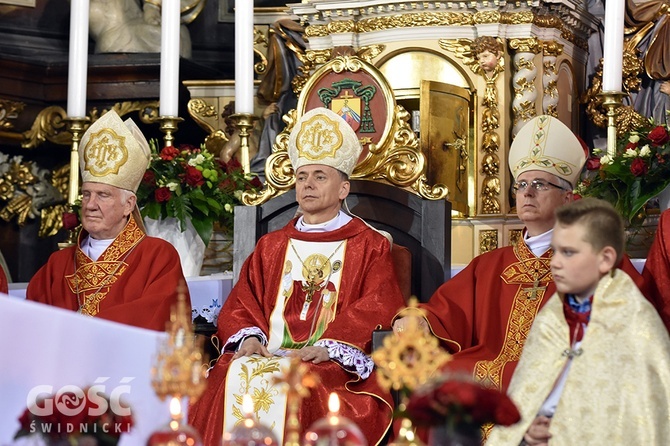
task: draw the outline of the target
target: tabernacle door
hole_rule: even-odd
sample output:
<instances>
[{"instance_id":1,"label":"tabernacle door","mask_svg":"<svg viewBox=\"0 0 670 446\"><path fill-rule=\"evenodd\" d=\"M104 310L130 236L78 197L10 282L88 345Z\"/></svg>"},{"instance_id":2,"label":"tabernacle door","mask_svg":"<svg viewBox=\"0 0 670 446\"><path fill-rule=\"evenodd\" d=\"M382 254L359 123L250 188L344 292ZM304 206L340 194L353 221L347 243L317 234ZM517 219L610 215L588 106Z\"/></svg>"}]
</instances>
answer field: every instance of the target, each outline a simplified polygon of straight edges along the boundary
<instances>
[{"instance_id":1,"label":"tabernacle door","mask_svg":"<svg viewBox=\"0 0 670 446\"><path fill-rule=\"evenodd\" d=\"M452 209L460 212L464 215L469 215L469 200L474 201L474 134L472 118L473 114L474 94L467 89L435 81L422 80L420 90L420 137L421 147L428 160L427 179L429 184L444 183L449 189L449 200L452 204Z\"/></svg>"}]
</instances>

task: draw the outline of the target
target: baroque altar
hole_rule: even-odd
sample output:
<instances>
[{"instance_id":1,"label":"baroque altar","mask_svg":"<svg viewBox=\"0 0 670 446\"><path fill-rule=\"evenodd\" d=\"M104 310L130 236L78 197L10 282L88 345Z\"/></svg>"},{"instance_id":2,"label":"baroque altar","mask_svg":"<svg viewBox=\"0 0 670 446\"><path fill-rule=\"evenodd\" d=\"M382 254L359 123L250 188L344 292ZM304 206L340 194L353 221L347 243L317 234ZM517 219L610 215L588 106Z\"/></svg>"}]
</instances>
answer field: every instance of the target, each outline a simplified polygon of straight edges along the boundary
<instances>
[{"instance_id":1,"label":"baroque altar","mask_svg":"<svg viewBox=\"0 0 670 446\"><path fill-rule=\"evenodd\" d=\"M283 43L283 57L292 59L297 67L287 85L296 97L325 64L341 55L357 56L377 68L401 110L411 116L411 125L427 163L427 184L445 183L454 214L452 222L452 263L463 264L478 254L512 243L519 236L522 225L516 217L510 189L512 180L507 165L507 150L515 134L524 123L540 113L556 116L577 132L579 128L579 97L586 82L587 40L597 27L597 21L585 8L585 4L568 0L508 2L504 1L464 2L427 1L423 2L370 0L354 2L305 0L301 3L287 4L286 17L294 19L291 29L268 25L256 14L258 89L267 88L266 77L279 65L273 41ZM188 106L190 116L208 132L207 146L218 150L230 140L222 113L233 97L233 82L192 81L187 83L191 96ZM261 115L268 104L260 100L256 105L256 114ZM332 100L347 101L349 93L346 89ZM275 101L280 97L279 86L275 78Z\"/></svg>"}]
</instances>

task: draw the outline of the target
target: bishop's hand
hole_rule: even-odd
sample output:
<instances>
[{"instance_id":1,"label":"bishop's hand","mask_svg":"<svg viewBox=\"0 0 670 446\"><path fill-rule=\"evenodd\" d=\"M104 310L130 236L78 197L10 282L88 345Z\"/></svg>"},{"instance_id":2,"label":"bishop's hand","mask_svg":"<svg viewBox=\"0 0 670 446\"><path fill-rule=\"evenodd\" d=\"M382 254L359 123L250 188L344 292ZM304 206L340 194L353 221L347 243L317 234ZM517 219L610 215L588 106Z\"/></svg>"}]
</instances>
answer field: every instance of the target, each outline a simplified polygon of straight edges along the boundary
<instances>
[{"instance_id":1,"label":"bishop's hand","mask_svg":"<svg viewBox=\"0 0 670 446\"><path fill-rule=\"evenodd\" d=\"M315 364L318 364L330 360L330 359L327 347L313 346L307 346L293 352L290 356L299 357L303 361L310 361Z\"/></svg>"},{"instance_id":2,"label":"bishop's hand","mask_svg":"<svg viewBox=\"0 0 670 446\"><path fill-rule=\"evenodd\" d=\"M263 346L258 338L254 336L252 336L245 339L238 350L233 356L233 360L245 356L250 356L256 354L266 357L273 357L265 346Z\"/></svg>"}]
</instances>

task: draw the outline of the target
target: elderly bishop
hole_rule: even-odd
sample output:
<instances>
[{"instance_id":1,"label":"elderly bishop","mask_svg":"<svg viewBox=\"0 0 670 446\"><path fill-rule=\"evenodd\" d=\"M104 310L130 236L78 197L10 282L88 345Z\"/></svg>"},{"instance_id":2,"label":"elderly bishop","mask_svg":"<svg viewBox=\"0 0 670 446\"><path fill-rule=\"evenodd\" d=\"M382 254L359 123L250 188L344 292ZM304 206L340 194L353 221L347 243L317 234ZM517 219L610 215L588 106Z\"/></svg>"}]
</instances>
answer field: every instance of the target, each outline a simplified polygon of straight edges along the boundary
<instances>
[{"instance_id":1,"label":"elderly bishop","mask_svg":"<svg viewBox=\"0 0 670 446\"><path fill-rule=\"evenodd\" d=\"M184 280L178 255L175 249L164 240L147 236L136 203L135 193L149 163L150 151L147 141L131 118L123 122L113 109L93 123L83 136L79 148L79 158L83 183L81 210L82 229L76 245L52 254L46 265L39 270L30 282L27 291L27 299L75 311L82 314L155 330L164 330L170 314L170 308L177 299L177 285Z\"/></svg>"}]
</instances>

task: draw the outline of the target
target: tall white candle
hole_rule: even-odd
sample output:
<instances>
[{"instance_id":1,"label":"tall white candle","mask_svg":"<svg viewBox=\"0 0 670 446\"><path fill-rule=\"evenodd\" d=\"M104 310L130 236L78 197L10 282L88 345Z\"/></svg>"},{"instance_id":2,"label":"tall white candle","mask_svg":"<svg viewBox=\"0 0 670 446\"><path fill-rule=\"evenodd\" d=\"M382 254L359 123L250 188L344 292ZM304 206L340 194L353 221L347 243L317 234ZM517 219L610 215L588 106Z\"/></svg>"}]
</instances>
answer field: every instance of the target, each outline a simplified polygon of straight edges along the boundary
<instances>
[{"instance_id":1,"label":"tall white candle","mask_svg":"<svg viewBox=\"0 0 670 446\"><path fill-rule=\"evenodd\" d=\"M180 43L180 0L162 0L161 27L161 58L160 81L160 116L178 116L179 65Z\"/></svg>"},{"instance_id":2,"label":"tall white candle","mask_svg":"<svg viewBox=\"0 0 670 446\"><path fill-rule=\"evenodd\" d=\"M622 91L622 74L623 52L623 45L624 37L623 33L624 25L624 15L625 7L624 0L608 0L605 9L605 28L604 47L603 52L604 56L603 67L603 91Z\"/></svg>"},{"instance_id":3,"label":"tall white candle","mask_svg":"<svg viewBox=\"0 0 670 446\"><path fill-rule=\"evenodd\" d=\"M253 72L254 59L253 48L254 33L253 26L253 0L235 0L235 112L253 114L254 110L253 105L254 101Z\"/></svg>"},{"instance_id":4,"label":"tall white candle","mask_svg":"<svg viewBox=\"0 0 670 446\"><path fill-rule=\"evenodd\" d=\"M89 0L72 0L71 3L68 78L67 113L68 117L77 117L81 118L86 116L86 102L87 80L89 13Z\"/></svg>"}]
</instances>

